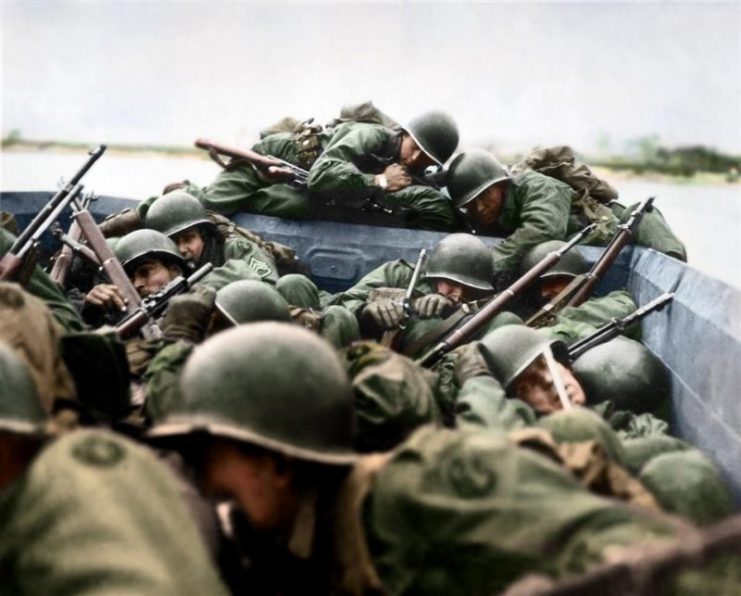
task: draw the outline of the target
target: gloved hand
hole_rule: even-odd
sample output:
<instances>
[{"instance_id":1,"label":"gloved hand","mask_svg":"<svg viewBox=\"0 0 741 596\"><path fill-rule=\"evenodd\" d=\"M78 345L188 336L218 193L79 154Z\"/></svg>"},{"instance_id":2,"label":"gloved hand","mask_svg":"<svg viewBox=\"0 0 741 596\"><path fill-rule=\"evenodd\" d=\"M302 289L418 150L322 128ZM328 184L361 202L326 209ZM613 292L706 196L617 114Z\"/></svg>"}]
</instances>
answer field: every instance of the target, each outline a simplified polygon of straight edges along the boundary
<instances>
[{"instance_id":1,"label":"gloved hand","mask_svg":"<svg viewBox=\"0 0 741 596\"><path fill-rule=\"evenodd\" d=\"M491 372L477 347L477 342L465 344L456 350L457 358L454 370L454 380L458 387L462 387L466 381L474 377L481 376L492 376Z\"/></svg>"},{"instance_id":2,"label":"gloved hand","mask_svg":"<svg viewBox=\"0 0 741 596\"><path fill-rule=\"evenodd\" d=\"M386 299L372 302L366 305L363 311L363 316L370 317L375 324L380 328L384 330L390 330L398 328L404 317L404 311L401 303L391 300Z\"/></svg>"},{"instance_id":3,"label":"gloved hand","mask_svg":"<svg viewBox=\"0 0 741 596\"><path fill-rule=\"evenodd\" d=\"M435 293L430 293L415 300L413 304L415 310L420 318L441 317L446 309L450 309L454 306L452 301L442 295Z\"/></svg>"},{"instance_id":4,"label":"gloved hand","mask_svg":"<svg viewBox=\"0 0 741 596\"><path fill-rule=\"evenodd\" d=\"M191 292L173 297L170 301L161 326L162 331L164 336L170 339L180 339L197 343L203 339L213 310L216 293L213 289L203 286L197 285Z\"/></svg>"}]
</instances>

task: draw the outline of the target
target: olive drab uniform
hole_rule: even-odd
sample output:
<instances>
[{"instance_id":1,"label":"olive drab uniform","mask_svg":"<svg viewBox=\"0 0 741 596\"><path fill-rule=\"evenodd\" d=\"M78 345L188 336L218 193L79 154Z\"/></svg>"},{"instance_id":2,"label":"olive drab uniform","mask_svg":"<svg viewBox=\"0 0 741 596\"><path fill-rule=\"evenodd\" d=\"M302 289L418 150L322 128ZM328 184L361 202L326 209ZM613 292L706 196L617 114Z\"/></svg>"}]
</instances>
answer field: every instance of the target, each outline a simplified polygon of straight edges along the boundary
<instances>
[{"instance_id":1,"label":"olive drab uniform","mask_svg":"<svg viewBox=\"0 0 741 596\"><path fill-rule=\"evenodd\" d=\"M512 167L513 172L531 169L563 181L577 191L577 201L593 210L600 210L599 204L608 205L621 223L627 220L632 210L638 203L627 207L617 202L618 192L608 183L595 175L586 164L577 162L573 149L567 145L533 149L521 162ZM635 243L641 246L652 248L682 261L687 260L685 247L668 225L659 210L654 208L644 214L635 232Z\"/></svg>"},{"instance_id":2,"label":"olive drab uniform","mask_svg":"<svg viewBox=\"0 0 741 596\"><path fill-rule=\"evenodd\" d=\"M85 329L85 325L74 307L61 290L40 267L35 266L25 287L27 291L43 300L51 310L55 318L65 331L81 331ZM5 254L12 244L16 237L0 226L0 255Z\"/></svg>"},{"instance_id":3,"label":"olive drab uniform","mask_svg":"<svg viewBox=\"0 0 741 596\"><path fill-rule=\"evenodd\" d=\"M329 300L329 304L343 306L358 317L365 306L373 301L388 299L401 300L412 278L414 266L403 260L396 260L383 264L360 279L357 284L344 292L336 294ZM405 353L417 344L417 340L424 337L428 333L434 333L435 329L439 329L444 320L439 317L423 319L412 316L397 343L400 350ZM415 287L414 298L434 294L431 282L421 277ZM496 316L489 324L482 333L502 325L511 323L512 313L503 312ZM423 348L415 350L418 354Z\"/></svg>"},{"instance_id":4,"label":"olive drab uniform","mask_svg":"<svg viewBox=\"0 0 741 596\"><path fill-rule=\"evenodd\" d=\"M532 171L527 171L512 178L506 189L502 209L496 224L507 237L493 248L494 269L501 270L516 266L527 251L545 241L566 239L591 223L597 223L597 229L584 240L582 244L605 245L617 230L618 221L610 209L596 202L588 205L578 202L576 192L566 184L548 176Z\"/></svg>"},{"instance_id":5,"label":"olive drab uniform","mask_svg":"<svg viewBox=\"0 0 741 596\"><path fill-rule=\"evenodd\" d=\"M570 306L562 309L547 326L541 327L540 331L554 339L559 339L569 344L586 337L597 331L600 327L614 319L624 318L634 312L637 306L630 294L624 290L616 290L605 296L592 298L577 307ZM634 338L640 334L640 328L637 324L626 329L626 335Z\"/></svg>"},{"instance_id":6,"label":"olive drab uniform","mask_svg":"<svg viewBox=\"0 0 741 596\"><path fill-rule=\"evenodd\" d=\"M242 211L295 219L306 219L313 215L313 206L305 189L301 189L286 183L275 183L263 175L250 164L242 161L234 161L222 171L211 185L201 188L191 183L184 189L190 194L197 197L207 209L227 215ZM332 133L320 132L316 138L317 142L312 155L299 154L301 133L281 132L267 136L254 145L252 149L257 153L273 156L307 169L318 155Z\"/></svg>"},{"instance_id":7,"label":"olive drab uniform","mask_svg":"<svg viewBox=\"0 0 741 596\"><path fill-rule=\"evenodd\" d=\"M232 282L244 279L256 280L274 284L279 277L273 260L254 244L241 236L233 235L225 239L223 247L223 261L202 279L199 283L212 289L218 290Z\"/></svg>"},{"instance_id":8,"label":"olive drab uniform","mask_svg":"<svg viewBox=\"0 0 741 596\"><path fill-rule=\"evenodd\" d=\"M376 475L363 506L366 539L375 569L388 593L473 594L483 589L496 594L522 575L535 571L556 577L579 573L601 562L621 546L672 540L678 527L663 515L635 508L630 508L588 492L574 475L540 453L519 447L498 432L419 430L394 453L393 457Z\"/></svg>"},{"instance_id":9,"label":"olive drab uniform","mask_svg":"<svg viewBox=\"0 0 741 596\"><path fill-rule=\"evenodd\" d=\"M0 525L3 529L0 545L0 592L4 594L93 594L227 594L210 560L201 537L179 493L177 482L169 471L144 449L116 435L100 431L76 431L44 448L24 476L0 494Z\"/></svg>"},{"instance_id":10,"label":"olive drab uniform","mask_svg":"<svg viewBox=\"0 0 741 596\"><path fill-rule=\"evenodd\" d=\"M386 193L373 184L375 175L382 173L387 166L397 161L401 138L399 130L392 130L380 125L365 123L348 122L338 125L324 151L311 168L309 175L308 188L321 205L320 209L341 219L348 218L360 223L376 215L382 223L385 214L387 224L435 230L449 230L455 227L454 213L449 199L424 179L415 179L412 185L399 191ZM365 211L366 215L358 217L358 211Z\"/></svg>"}]
</instances>

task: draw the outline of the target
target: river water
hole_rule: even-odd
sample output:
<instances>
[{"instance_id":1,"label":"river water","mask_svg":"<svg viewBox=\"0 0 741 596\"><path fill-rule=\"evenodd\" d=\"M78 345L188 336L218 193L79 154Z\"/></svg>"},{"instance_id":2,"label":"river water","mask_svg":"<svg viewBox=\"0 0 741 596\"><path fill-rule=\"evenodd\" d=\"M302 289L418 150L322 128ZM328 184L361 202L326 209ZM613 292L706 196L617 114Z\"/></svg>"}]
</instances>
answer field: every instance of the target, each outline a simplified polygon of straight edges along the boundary
<instances>
[{"instance_id":1,"label":"river water","mask_svg":"<svg viewBox=\"0 0 741 596\"><path fill-rule=\"evenodd\" d=\"M690 266L741 289L741 185L699 185L666 183L637 179L608 179L619 190L621 201L626 204L637 202L650 195L656 196L655 203L677 234L686 244ZM209 160L155 156L129 156L105 155L85 177L86 188L103 195L141 199L157 194L166 184L186 178L198 184L207 185L217 174L220 168ZM83 164L85 158L80 154L2 152L0 163L0 189L4 191L39 190L53 190L62 175L69 177Z\"/></svg>"}]
</instances>

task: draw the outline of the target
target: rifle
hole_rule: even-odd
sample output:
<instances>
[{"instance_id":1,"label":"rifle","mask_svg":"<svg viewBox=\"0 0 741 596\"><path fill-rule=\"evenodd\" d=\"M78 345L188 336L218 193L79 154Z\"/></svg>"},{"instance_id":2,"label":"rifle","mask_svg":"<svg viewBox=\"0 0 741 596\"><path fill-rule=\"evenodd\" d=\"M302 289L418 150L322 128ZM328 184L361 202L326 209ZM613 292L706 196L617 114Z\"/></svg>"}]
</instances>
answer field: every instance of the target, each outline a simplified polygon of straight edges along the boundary
<instances>
[{"instance_id":1,"label":"rifle","mask_svg":"<svg viewBox=\"0 0 741 596\"><path fill-rule=\"evenodd\" d=\"M72 262L73 256L79 254L86 258L91 258L85 252L88 248L80 244L81 231L76 221L73 220L69 227L67 234L64 234L61 228L58 224L54 224L51 230L52 235L63 243L64 245L54 258L54 264L49 274L52 280L63 287ZM83 197L81 205L87 209L91 201L96 199L91 193Z\"/></svg>"},{"instance_id":2,"label":"rifle","mask_svg":"<svg viewBox=\"0 0 741 596\"><path fill-rule=\"evenodd\" d=\"M75 205L76 211L73 215L74 219L91 248L98 262L112 283L117 286L127 303L126 315L131 315L140 307L141 299L120 262L106 241L100 229L89 211L79 205Z\"/></svg>"},{"instance_id":3,"label":"rifle","mask_svg":"<svg viewBox=\"0 0 741 596\"><path fill-rule=\"evenodd\" d=\"M631 213L629 218L625 223L618 226L618 230L611 240L600 257L588 273L577 276L557 295L528 319L525 324L530 327L541 327L547 325L560 310L567 306L579 306L590 296L595 286L599 282L615 260L624 246L628 244L635 228L639 224L644 212L651 209L655 197L648 197L637 206Z\"/></svg>"},{"instance_id":4,"label":"rifle","mask_svg":"<svg viewBox=\"0 0 741 596\"><path fill-rule=\"evenodd\" d=\"M652 312L660 310L673 299L674 294L670 292L666 292L632 313L621 319L613 319L601 327L592 334L575 342L569 346L568 351L569 357L572 362L589 350L618 336L628 327L635 322L639 321Z\"/></svg>"},{"instance_id":5,"label":"rifle","mask_svg":"<svg viewBox=\"0 0 741 596\"><path fill-rule=\"evenodd\" d=\"M83 187L80 181L90 168L102 155L106 149L106 145L100 145L89 153L90 157L75 175L59 190L52 197L17 238L6 253L0 259L0 280L11 281L19 279L22 273L29 273L34 264L36 252L40 238L72 200L81 192Z\"/></svg>"},{"instance_id":6,"label":"rifle","mask_svg":"<svg viewBox=\"0 0 741 596\"><path fill-rule=\"evenodd\" d=\"M448 352L463 344L480 331L495 316L503 309L507 302L519 294L544 273L559 261L562 255L575 246L582 238L593 230L596 225L592 224L582 230L558 250L549 253L533 267L502 292L488 301L485 305L415 362L423 367L432 367Z\"/></svg>"},{"instance_id":7,"label":"rifle","mask_svg":"<svg viewBox=\"0 0 741 596\"><path fill-rule=\"evenodd\" d=\"M136 333L151 319L159 315L164 311L172 297L188 290L213 269L212 263L207 263L188 277L178 276L158 291L142 299L139 307L116 326L116 332L121 339L128 339Z\"/></svg>"},{"instance_id":8,"label":"rifle","mask_svg":"<svg viewBox=\"0 0 741 596\"><path fill-rule=\"evenodd\" d=\"M404 329L408 321L414 314L414 309L412 303L412 297L427 258L427 249L421 249L414 267L413 274L402 301L402 306L404 313L404 319L399 326L400 329Z\"/></svg>"},{"instance_id":9,"label":"rifle","mask_svg":"<svg viewBox=\"0 0 741 596\"><path fill-rule=\"evenodd\" d=\"M208 150L210 156L223 167L227 166L220 160L219 155L224 155L233 159L247 161L268 177L285 179L300 187L306 187L309 175L308 171L280 158L270 155L263 155L251 150L237 148L220 144L208 139L200 138L195 141L195 147Z\"/></svg>"}]
</instances>

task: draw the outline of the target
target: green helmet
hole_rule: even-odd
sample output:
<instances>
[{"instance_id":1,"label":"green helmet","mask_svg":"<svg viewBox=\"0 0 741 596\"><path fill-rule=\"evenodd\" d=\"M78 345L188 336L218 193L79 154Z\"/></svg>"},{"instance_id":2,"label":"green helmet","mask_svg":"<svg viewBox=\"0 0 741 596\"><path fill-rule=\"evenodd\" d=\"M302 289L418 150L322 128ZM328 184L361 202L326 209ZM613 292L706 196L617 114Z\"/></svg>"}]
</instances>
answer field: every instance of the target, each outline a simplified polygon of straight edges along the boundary
<instances>
[{"instance_id":1,"label":"green helmet","mask_svg":"<svg viewBox=\"0 0 741 596\"><path fill-rule=\"evenodd\" d=\"M197 198L182 190L175 190L158 198L152 203L147 212L145 222L146 227L156 230L170 237L191 227L205 224L211 226L215 225L208 217L205 209Z\"/></svg>"},{"instance_id":2,"label":"green helmet","mask_svg":"<svg viewBox=\"0 0 741 596\"><path fill-rule=\"evenodd\" d=\"M493 291L493 287L491 283L494 271L491 251L480 239L470 234L460 233L448 234L436 245L429 258L426 269L425 277L447 279L475 289Z\"/></svg>"},{"instance_id":3,"label":"green helmet","mask_svg":"<svg viewBox=\"0 0 741 596\"><path fill-rule=\"evenodd\" d=\"M199 432L242 441L291 456L320 463L346 465L356 460L357 456L353 449L355 422L351 385L337 355L327 343L309 331L297 326L275 322L261 322L237 326L214 336L196 348L186 364L180 383L182 398L162 424L152 429L152 437L174 437Z\"/></svg>"},{"instance_id":4,"label":"green helmet","mask_svg":"<svg viewBox=\"0 0 741 596\"><path fill-rule=\"evenodd\" d=\"M608 342L590 349L575 361L573 369L591 404L607 400L612 401L618 409L629 410L638 413L655 411L671 394L671 385L669 373L660 360L639 342L620 336Z\"/></svg>"},{"instance_id":5,"label":"green helmet","mask_svg":"<svg viewBox=\"0 0 741 596\"><path fill-rule=\"evenodd\" d=\"M145 258L154 258L175 263L184 269L185 263L178 251L177 247L173 241L162 233L152 229L140 229L127 234L119 240L114 249L115 255L129 274L136 266L138 262Z\"/></svg>"},{"instance_id":6,"label":"green helmet","mask_svg":"<svg viewBox=\"0 0 741 596\"><path fill-rule=\"evenodd\" d=\"M483 150L471 150L457 156L450 165L447 176L447 189L457 209L461 209L492 185L509 180L510 177L505 167L491 154Z\"/></svg>"},{"instance_id":7,"label":"green helmet","mask_svg":"<svg viewBox=\"0 0 741 596\"><path fill-rule=\"evenodd\" d=\"M234 325L262 321L281 321L290 322L289 305L276 289L263 282L255 280L240 280L231 283L218 290L215 300L215 305L219 312Z\"/></svg>"},{"instance_id":8,"label":"green helmet","mask_svg":"<svg viewBox=\"0 0 741 596\"><path fill-rule=\"evenodd\" d=\"M537 425L548 430L556 441L560 443L583 442L593 440L602 446L609 457L622 465L625 459L625 453L621 442L617 434L600 415L586 408L576 407L569 410L562 410L543 417L538 420Z\"/></svg>"},{"instance_id":9,"label":"green helmet","mask_svg":"<svg viewBox=\"0 0 741 596\"><path fill-rule=\"evenodd\" d=\"M6 343L0 343L0 432L29 435L40 435L45 434L45 427L47 420L47 415L42 406L40 398L26 365L20 357Z\"/></svg>"},{"instance_id":10,"label":"green helmet","mask_svg":"<svg viewBox=\"0 0 741 596\"><path fill-rule=\"evenodd\" d=\"M589 267L587 262L577 248L572 248L562 256L560 260L549 270L540 277L540 279L546 279L554 277L568 277L573 278L588 271ZM537 245L527 252L523 258L521 264L521 273L524 274L532 268L550 253L560 249L566 244L564 241L556 240L552 240Z\"/></svg>"},{"instance_id":11,"label":"green helmet","mask_svg":"<svg viewBox=\"0 0 741 596\"><path fill-rule=\"evenodd\" d=\"M514 380L543 353L547 346L550 346L556 360L564 364L568 364L568 353L566 345L559 340L552 339L533 329L520 325L506 325L487 333L479 343L479 349L490 370L505 389L509 389Z\"/></svg>"},{"instance_id":12,"label":"green helmet","mask_svg":"<svg viewBox=\"0 0 741 596\"><path fill-rule=\"evenodd\" d=\"M639 480L652 492L663 509L668 512L678 514L701 526L712 524L721 520L734 512L733 500L715 465L697 449L691 449L661 454L650 460L641 470Z\"/></svg>"},{"instance_id":13,"label":"green helmet","mask_svg":"<svg viewBox=\"0 0 741 596\"><path fill-rule=\"evenodd\" d=\"M422 114L413 119L402 129L408 133L423 152L441 166L448 160L458 146L459 134L455 121L445 112L433 111Z\"/></svg>"}]
</instances>

